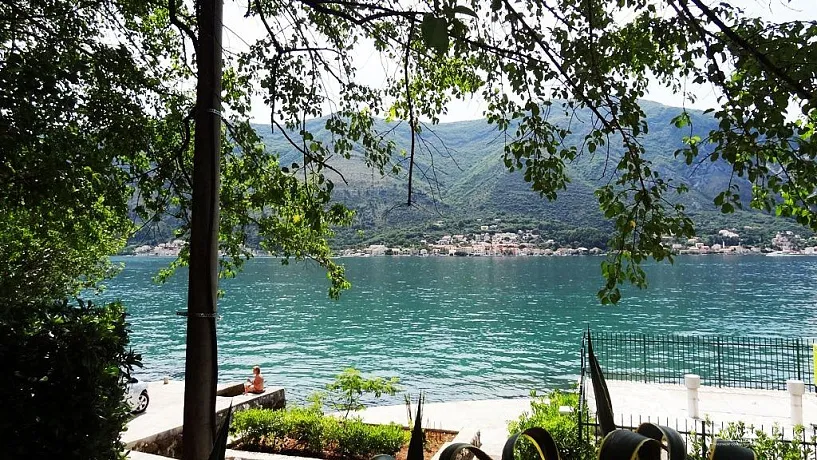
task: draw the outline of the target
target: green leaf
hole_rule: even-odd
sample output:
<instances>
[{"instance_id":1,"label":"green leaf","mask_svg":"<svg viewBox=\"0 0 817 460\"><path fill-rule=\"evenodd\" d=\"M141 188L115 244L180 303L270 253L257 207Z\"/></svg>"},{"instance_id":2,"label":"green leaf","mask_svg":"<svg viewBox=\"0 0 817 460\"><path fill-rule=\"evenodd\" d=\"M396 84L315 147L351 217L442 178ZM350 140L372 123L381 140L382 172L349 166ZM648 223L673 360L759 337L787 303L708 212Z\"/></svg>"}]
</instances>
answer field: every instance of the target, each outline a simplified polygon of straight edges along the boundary
<instances>
[{"instance_id":1,"label":"green leaf","mask_svg":"<svg viewBox=\"0 0 817 460\"><path fill-rule=\"evenodd\" d=\"M424 43L426 47L434 50L441 55L446 53L449 47L448 24L447 20L443 17L437 17L430 13L424 15L421 25L421 30Z\"/></svg>"}]
</instances>

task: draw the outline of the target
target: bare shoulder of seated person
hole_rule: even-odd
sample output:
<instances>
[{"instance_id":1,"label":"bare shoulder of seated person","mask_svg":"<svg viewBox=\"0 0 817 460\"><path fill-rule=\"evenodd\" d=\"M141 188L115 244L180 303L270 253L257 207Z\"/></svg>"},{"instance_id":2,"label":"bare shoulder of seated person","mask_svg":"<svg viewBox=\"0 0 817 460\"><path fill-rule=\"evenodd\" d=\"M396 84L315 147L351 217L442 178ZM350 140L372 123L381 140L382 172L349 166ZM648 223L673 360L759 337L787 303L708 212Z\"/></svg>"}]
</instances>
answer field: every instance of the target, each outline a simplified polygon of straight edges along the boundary
<instances>
[{"instance_id":1,"label":"bare shoulder of seated person","mask_svg":"<svg viewBox=\"0 0 817 460\"><path fill-rule=\"evenodd\" d=\"M264 391L264 380L263 375L262 377L260 373L255 376L253 383L254 390L259 393Z\"/></svg>"},{"instance_id":2,"label":"bare shoulder of seated person","mask_svg":"<svg viewBox=\"0 0 817 460\"><path fill-rule=\"evenodd\" d=\"M254 377L252 379L248 379L248 383L245 383L245 393L262 393L264 390L264 379L260 372L260 368L257 366L253 368Z\"/></svg>"}]
</instances>

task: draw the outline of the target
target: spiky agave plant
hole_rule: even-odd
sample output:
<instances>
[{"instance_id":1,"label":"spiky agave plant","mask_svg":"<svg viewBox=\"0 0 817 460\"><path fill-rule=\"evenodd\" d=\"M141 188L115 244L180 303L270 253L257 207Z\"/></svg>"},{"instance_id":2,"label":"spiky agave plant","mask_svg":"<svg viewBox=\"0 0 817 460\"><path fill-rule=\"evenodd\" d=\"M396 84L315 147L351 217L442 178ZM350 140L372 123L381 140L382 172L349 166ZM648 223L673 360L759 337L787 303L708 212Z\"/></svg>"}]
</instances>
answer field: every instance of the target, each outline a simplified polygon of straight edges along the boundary
<instances>
[{"instance_id":1,"label":"spiky agave plant","mask_svg":"<svg viewBox=\"0 0 817 460\"><path fill-rule=\"evenodd\" d=\"M407 452L407 460L424 460L425 433L422 428L422 408L424 401L424 396L421 392L418 401L417 408L413 422L413 426ZM385 454L380 454L373 457L371 460L396 460L393 456ZM407 412L410 420L411 419L410 396L406 395Z\"/></svg>"},{"instance_id":2,"label":"spiky agave plant","mask_svg":"<svg viewBox=\"0 0 817 460\"><path fill-rule=\"evenodd\" d=\"M232 403L231 403L224 418L216 436L212 450L208 460L225 460L229 429L231 423L232 413Z\"/></svg>"},{"instance_id":3,"label":"spiky agave plant","mask_svg":"<svg viewBox=\"0 0 817 460\"><path fill-rule=\"evenodd\" d=\"M410 440L407 453L407 460L424 460L425 433L422 429L422 407L424 403L424 394L420 393Z\"/></svg>"}]
</instances>

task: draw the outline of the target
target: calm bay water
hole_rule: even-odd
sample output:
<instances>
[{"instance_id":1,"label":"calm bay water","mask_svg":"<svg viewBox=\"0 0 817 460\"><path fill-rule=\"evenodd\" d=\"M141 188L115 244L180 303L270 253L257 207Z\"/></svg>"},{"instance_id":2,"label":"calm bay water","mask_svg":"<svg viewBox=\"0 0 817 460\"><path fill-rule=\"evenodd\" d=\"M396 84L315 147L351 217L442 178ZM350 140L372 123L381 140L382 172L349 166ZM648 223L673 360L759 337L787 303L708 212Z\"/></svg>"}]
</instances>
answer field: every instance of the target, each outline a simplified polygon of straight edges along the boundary
<instances>
[{"instance_id":1,"label":"calm bay water","mask_svg":"<svg viewBox=\"0 0 817 460\"><path fill-rule=\"evenodd\" d=\"M579 373L579 348L583 329L629 332L801 337L817 337L817 257L693 256L678 258L674 266L663 264L648 266L649 286L648 290L627 289L619 306L600 306L595 295L602 283L599 257L538 258L407 258L387 257L342 259L354 287L335 302L326 296L327 281L321 269L305 262L282 267L278 259L262 258L251 260L238 278L221 283L226 294L219 304L219 380L236 382L248 376L253 365L260 364L269 384L285 386L289 398L297 400L327 384L343 367L354 366L368 373L399 377L407 391L425 390L430 401L526 396L530 390L569 386ZM184 377L185 320L175 312L186 309L186 273L179 273L167 285L157 286L150 279L170 258L116 258L126 269L107 284L106 298L121 298L129 308L133 349L143 354L145 367L136 374L149 380Z\"/></svg>"}]
</instances>

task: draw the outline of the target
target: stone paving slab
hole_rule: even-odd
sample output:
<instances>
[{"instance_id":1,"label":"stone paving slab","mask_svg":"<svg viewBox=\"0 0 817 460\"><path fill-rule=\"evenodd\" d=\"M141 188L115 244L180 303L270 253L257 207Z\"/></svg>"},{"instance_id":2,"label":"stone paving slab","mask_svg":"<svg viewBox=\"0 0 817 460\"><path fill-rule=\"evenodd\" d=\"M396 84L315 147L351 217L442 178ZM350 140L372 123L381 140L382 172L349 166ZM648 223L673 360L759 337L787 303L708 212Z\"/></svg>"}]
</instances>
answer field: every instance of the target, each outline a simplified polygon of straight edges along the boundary
<instances>
[{"instance_id":1,"label":"stone paving slab","mask_svg":"<svg viewBox=\"0 0 817 460\"><path fill-rule=\"evenodd\" d=\"M699 408L702 419L707 417L715 423L716 428L723 424L740 421L768 431L775 423L788 430L792 427L790 420L790 394L784 391L701 386L699 390ZM626 381L606 380L617 423L636 426L641 421L655 421L658 416L662 424L692 429L698 421L687 416L687 388L683 385L645 383ZM803 397L803 415L804 425L810 430L812 424L817 423L817 395L807 392ZM595 412L595 403L589 378L587 384L587 399L590 410Z\"/></svg>"},{"instance_id":2,"label":"stone paving slab","mask_svg":"<svg viewBox=\"0 0 817 460\"><path fill-rule=\"evenodd\" d=\"M302 457L286 455L266 453L252 452L240 451L228 449L225 458L227 460L315 460L314 458Z\"/></svg>"}]
</instances>

